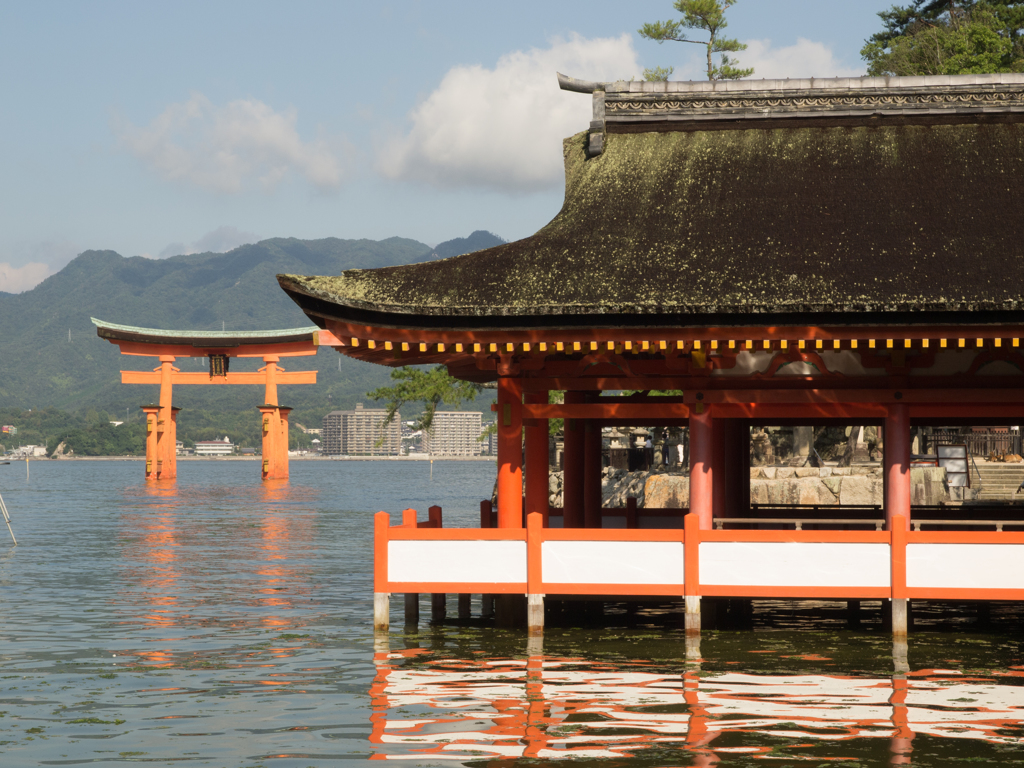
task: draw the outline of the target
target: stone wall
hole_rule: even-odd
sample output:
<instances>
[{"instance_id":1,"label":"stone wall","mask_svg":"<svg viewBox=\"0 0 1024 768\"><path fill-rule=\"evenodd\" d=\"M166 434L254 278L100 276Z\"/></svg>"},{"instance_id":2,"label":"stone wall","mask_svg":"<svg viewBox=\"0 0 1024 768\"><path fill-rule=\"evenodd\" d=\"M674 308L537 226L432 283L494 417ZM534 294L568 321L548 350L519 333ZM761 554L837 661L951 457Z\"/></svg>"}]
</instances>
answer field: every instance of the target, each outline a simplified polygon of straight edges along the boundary
<instances>
[{"instance_id":1,"label":"stone wall","mask_svg":"<svg viewBox=\"0 0 1024 768\"><path fill-rule=\"evenodd\" d=\"M757 467L750 470L750 499L752 503L765 504L884 505L884 487L881 467L816 468ZM602 499L604 507L625 507L627 497L636 497L638 507L661 508L685 508L689 506L689 477L662 471L631 473L606 467L602 474ZM940 505L952 499L944 468L916 467L911 470L912 505ZM554 507L562 507L562 473L551 473L549 488L549 502Z\"/></svg>"}]
</instances>

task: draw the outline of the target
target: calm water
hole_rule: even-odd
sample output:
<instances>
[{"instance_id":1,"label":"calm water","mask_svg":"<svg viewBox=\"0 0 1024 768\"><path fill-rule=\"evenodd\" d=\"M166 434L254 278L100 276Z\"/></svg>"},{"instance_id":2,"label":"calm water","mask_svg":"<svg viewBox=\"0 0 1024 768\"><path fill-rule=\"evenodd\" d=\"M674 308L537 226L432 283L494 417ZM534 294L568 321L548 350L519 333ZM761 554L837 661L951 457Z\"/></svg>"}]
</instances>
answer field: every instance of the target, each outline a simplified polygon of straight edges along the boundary
<instances>
[{"instance_id":1,"label":"calm water","mask_svg":"<svg viewBox=\"0 0 1024 768\"><path fill-rule=\"evenodd\" d=\"M542 647L476 620L403 632L396 599L392 633L385 643L372 637L371 513L441 504L447 526L476 524L479 499L490 496L494 467L488 463L436 463L432 480L426 463L293 463L290 485L264 489L255 462L183 462L175 490L145 488L139 462L36 462L26 483L22 463L0 468L0 483L21 545L0 541L0 766L148 763L223 766L319 766L387 759L414 765L518 765L565 757L613 766L909 765L943 766L986 761L1024 765L1024 629L1013 607L997 606L984 633L971 609L948 613L924 611L910 641L908 674L894 674L893 648L877 619L879 605L866 606L862 631L851 631L835 606L762 607L754 618L756 631L704 633L700 663L686 664L678 613L651 607L632 615L617 607L585 628L576 617L548 630Z\"/></svg>"}]
</instances>

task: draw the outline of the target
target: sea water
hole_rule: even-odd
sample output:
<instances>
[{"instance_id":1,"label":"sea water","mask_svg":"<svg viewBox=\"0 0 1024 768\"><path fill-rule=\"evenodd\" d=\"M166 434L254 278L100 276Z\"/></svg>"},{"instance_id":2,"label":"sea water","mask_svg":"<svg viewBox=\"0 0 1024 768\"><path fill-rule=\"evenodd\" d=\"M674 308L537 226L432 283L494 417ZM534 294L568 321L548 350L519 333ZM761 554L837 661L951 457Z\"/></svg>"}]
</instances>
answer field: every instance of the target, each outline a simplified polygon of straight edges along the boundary
<instances>
[{"instance_id":1,"label":"sea water","mask_svg":"<svg viewBox=\"0 0 1024 768\"><path fill-rule=\"evenodd\" d=\"M861 630L849 630L842 610L827 604L762 604L754 616L755 631L704 632L698 661L687 661L680 613L672 606L609 607L603 617L568 618L549 627L541 644L481 620L458 621L452 596L448 623L431 626L426 595L419 628L401 627L401 599L393 600L392 631L383 639L372 631L372 514L441 505L446 527L476 525L480 499L490 497L495 467L484 462L293 462L289 484L262 484L255 461L181 461L178 481L170 487L146 486L139 461L38 461L26 481L22 464L0 467L0 485L20 544L0 541L0 767L127 763L300 767L397 760L407 765L527 765L568 758L608 766L920 765L945 766L971 762L1024 764L1024 635L1015 606L996 606L983 629L971 607L922 615L903 664L879 620L884 605L865 605Z\"/></svg>"}]
</instances>

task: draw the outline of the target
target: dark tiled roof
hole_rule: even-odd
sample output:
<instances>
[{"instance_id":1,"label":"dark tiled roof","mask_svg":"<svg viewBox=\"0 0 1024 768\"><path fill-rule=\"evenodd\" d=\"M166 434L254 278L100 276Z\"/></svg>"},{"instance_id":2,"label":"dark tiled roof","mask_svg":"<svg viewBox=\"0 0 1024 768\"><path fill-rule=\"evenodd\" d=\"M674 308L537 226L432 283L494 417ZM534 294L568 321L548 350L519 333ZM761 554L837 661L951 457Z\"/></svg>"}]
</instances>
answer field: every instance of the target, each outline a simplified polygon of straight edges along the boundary
<instances>
[{"instance_id":1,"label":"dark tiled roof","mask_svg":"<svg viewBox=\"0 0 1024 768\"><path fill-rule=\"evenodd\" d=\"M352 270L335 277L279 276L280 283L311 316L363 321L377 325L470 328L578 325L698 325L754 321L759 325L813 320L832 322L1024 321L1024 116L1006 111L994 115L974 114L947 119L863 117L845 125L807 120L774 126L746 120L729 128L607 132L600 155L588 157L588 133L565 141L566 193L563 208L551 223L527 239L441 261L372 270Z\"/></svg>"}]
</instances>

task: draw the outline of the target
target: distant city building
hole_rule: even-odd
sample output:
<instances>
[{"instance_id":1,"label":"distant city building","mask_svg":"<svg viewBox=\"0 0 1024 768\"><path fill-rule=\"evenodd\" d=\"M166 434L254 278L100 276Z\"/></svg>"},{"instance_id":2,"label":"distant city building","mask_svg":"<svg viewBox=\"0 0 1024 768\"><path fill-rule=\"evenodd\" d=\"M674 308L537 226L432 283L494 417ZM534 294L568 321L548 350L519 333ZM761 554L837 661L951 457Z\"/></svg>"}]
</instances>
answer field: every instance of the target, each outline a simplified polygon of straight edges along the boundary
<instances>
[{"instance_id":1,"label":"distant city building","mask_svg":"<svg viewBox=\"0 0 1024 768\"><path fill-rule=\"evenodd\" d=\"M230 441L227 436L223 440L207 441L199 441L195 442L195 455L200 456L219 456L234 455L235 447Z\"/></svg>"},{"instance_id":2,"label":"distant city building","mask_svg":"<svg viewBox=\"0 0 1024 768\"><path fill-rule=\"evenodd\" d=\"M321 453L325 455L367 455L372 456L399 455L401 451L401 417L398 413L387 427L382 427L387 414L386 409L365 409L362 403L357 403L354 410L344 411L333 411L323 418L321 432Z\"/></svg>"},{"instance_id":3,"label":"distant city building","mask_svg":"<svg viewBox=\"0 0 1024 768\"><path fill-rule=\"evenodd\" d=\"M45 457L47 454L46 445L33 445L25 445L13 450L11 456L17 459Z\"/></svg>"},{"instance_id":4,"label":"distant city building","mask_svg":"<svg viewBox=\"0 0 1024 768\"><path fill-rule=\"evenodd\" d=\"M432 428L424 433L422 437L423 451L434 456L479 456L483 451L484 444L479 440L482 429L482 412L442 412L434 413Z\"/></svg>"}]
</instances>

